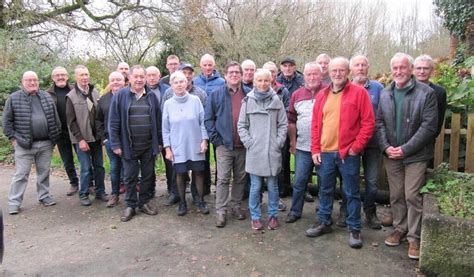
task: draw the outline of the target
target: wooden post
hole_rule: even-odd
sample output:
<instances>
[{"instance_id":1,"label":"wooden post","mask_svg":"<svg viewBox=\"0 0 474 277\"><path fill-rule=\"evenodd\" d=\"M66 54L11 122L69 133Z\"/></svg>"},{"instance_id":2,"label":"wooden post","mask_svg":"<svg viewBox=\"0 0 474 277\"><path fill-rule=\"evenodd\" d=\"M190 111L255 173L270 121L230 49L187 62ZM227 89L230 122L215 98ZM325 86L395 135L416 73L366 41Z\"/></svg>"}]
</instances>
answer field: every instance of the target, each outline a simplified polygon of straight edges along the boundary
<instances>
[{"instance_id":1,"label":"wooden post","mask_svg":"<svg viewBox=\"0 0 474 277\"><path fill-rule=\"evenodd\" d=\"M452 113L451 126L450 148L449 159L449 169L454 171L458 171L459 165L459 147L460 139L461 119L461 115L456 113L456 114Z\"/></svg>"},{"instance_id":2,"label":"wooden post","mask_svg":"<svg viewBox=\"0 0 474 277\"><path fill-rule=\"evenodd\" d=\"M468 115L468 121L466 139L466 151L465 168L465 172L474 173L474 113L472 113Z\"/></svg>"},{"instance_id":3,"label":"wooden post","mask_svg":"<svg viewBox=\"0 0 474 277\"><path fill-rule=\"evenodd\" d=\"M442 129L441 129L440 133L436 139L435 148L434 159L434 163L433 168L435 168L443 162L444 148L445 128L445 121L443 121Z\"/></svg>"}]
</instances>

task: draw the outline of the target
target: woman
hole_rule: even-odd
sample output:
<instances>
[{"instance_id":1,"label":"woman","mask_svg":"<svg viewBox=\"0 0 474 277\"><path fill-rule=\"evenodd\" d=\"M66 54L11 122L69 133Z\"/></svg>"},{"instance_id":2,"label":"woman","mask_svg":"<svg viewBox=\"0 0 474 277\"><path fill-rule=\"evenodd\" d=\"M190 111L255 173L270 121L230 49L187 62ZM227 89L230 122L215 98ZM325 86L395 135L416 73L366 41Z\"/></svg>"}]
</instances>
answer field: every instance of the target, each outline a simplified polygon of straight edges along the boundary
<instances>
[{"instance_id":1,"label":"woman","mask_svg":"<svg viewBox=\"0 0 474 277\"><path fill-rule=\"evenodd\" d=\"M208 145L208 136L204 124L204 110L199 98L197 96L191 95L186 90L188 82L184 74L180 71L177 71L171 75L170 80L171 87L174 93L173 97L165 102L163 109L162 127L163 141L167 160L173 161L173 169L176 174L176 182L180 199L178 211L178 215L183 217L187 212L187 206L185 198L185 194L186 186L185 177L190 169L196 181L199 199L198 207L200 212L204 214L208 214L209 210L203 196L203 183L205 164L205 155Z\"/></svg>"},{"instance_id":2,"label":"woman","mask_svg":"<svg viewBox=\"0 0 474 277\"><path fill-rule=\"evenodd\" d=\"M268 215L269 219L268 228L272 230L279 228L278 215L279 192L278 189L278 175L281 170L281 150L285 143L287 130L287 119L284 105L280 99L271 87L271 72L266 69L258 69L254 76L254 88L243 101L240 111L238 123L238 132L242 142L247 149L245 170L250 174L251 184L249 200L249 205L252 229L256 230L260 230L264 227L261 221L260 192L262 184L265 177L267 179L268 201Z\"/></svg>"},{"instance_id":3,"label":"woman","mask_svg":"<svg viewBox=\"0 0 474 277\"><path fill-rule=\"evenodd\" d=\"M114 71L109 76L109 82L108 87L110 91L99 98L98 107L96 114L96 121L97 131L102 142L105 146L110 163L111 192L111 196L108 200L107 207L115 207L119 202L119 198L122 175L123 175L121 157L114 153L110 145L108 133L108 117L110 104L114 95L125 86L124 76L120 72Z\"/></svg>"}]
</instances>

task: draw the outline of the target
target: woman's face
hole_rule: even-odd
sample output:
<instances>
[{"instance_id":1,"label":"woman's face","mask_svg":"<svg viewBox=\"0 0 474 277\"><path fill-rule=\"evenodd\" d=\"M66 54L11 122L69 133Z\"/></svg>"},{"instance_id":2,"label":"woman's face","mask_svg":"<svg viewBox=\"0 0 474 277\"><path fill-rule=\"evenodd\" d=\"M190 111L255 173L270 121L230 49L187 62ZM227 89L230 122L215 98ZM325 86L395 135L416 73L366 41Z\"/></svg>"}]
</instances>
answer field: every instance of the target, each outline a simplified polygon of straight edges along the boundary
<instances>
[{"instance_id":1,"label":"woman's face","mask_svg":"<svg viewBox=\"0 0 474 277\"><path fill-rule=\"evenodd\" d=\"M171 84L173 91L179 96L180 96L184 95L186 90L187 84L187 80L182 78L175 78Z\"/></svg>"},{"instance_id":2,"label":"woman's face","mask_svg":"<svg viewBox=\"0 0 474 277\"><path fill-rule=\"evenodd\" d=\"M255 78L255 82L254 85L257 89L257 90L261 92L266 91L268 90L271 84L271 78L269 78L265 76L258 76Z\"/></svg>"}]
</instances>

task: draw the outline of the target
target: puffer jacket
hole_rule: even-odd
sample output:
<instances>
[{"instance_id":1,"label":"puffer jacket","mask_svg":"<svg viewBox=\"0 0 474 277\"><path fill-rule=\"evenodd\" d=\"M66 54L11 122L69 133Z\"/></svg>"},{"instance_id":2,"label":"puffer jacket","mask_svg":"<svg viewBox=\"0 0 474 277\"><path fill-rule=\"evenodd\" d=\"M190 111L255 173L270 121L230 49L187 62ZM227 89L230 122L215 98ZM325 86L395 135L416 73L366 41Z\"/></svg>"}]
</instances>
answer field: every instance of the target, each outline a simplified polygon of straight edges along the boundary
<instances>
[{"instance_id":1,"label":"puffer jacket","mask_svg":"<svg viewBox=\"0 0 474 277\"><path fill-rule=\"evenodd\" d=\"M396 147L401 146L404 156L403 163L406 164L417 162L430 160L433 156L434 152L433 142L437 131L437 103L436 96L432 88L412 78L412 82L416 82L413 88L405 94L404 104L403 119L404 124L402 136L403 143L397 146L396 139L396 120L394 94L395 83L393 82L386 87L382 92L379 104L376 123L377 131L377 137L380 148L385 154L385 150L390 146Z\"/></svg>"},{"instance_id":2,"label":"puffer jacket","mask_svg":"<svg viewBox=\"0 0 474 277\"><path fill-rule=\"evenodd\" d=\"M33 142L31 130L31 102L29 94L23 90L18 90L9 96L4 107L3 116L3 131L5 135L9 140L14 139L22 147L26 149L31 149ZM38 96L40 97L41 105L45 114L48 126L49 139L55 144L59 140L61 133L61 123L53 100L49 94L43 91L39 91Z\"/></svg>"},{"instance_id":3,"label":"puffer jacket","mask_svg":"<svg viewBox=\"0 0 474 277\"><path fill-rule=\"evenodd\" d=\"M243 100L237 125L240 138L246 149L246 162L245 169L248 173L260 176L277 176L281 170L281 165L282 149L286 140L287 134L287 118L284 105L280 99L273 90L271 90L272 96L263 101L258 101L252 90Z\"/></svg>"}]
</instances>

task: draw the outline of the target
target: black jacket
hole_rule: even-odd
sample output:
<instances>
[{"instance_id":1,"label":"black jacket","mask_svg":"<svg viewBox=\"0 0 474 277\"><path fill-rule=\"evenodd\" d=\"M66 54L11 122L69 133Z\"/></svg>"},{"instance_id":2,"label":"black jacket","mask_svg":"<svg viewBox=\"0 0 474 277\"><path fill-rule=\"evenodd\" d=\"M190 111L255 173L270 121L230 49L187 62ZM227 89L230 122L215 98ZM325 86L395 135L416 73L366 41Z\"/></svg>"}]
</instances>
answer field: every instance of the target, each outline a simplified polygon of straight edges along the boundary
<instances>
[{"instance_id":1,"label":"black jacket","mask_svg":"<svg viewBox=\"0 0 474 277\"><path fill-rule=\"evenodd\" d=\"M376 122L378 142L380 148L385 154L385 150L390 146L401 146L404 156L403 162L406 164L430 160L433 156L434 149L433 144L437 129L437 124L438 116L436 96L432 88L412 78L416 85L405 94L403 118L404 123L402 136L403 140L402 145L397 145L396 140L396 119L394 97L393 95L395 83L393 82L384 89L381 94Z\"/></svg>"},{"instance_id":2,"label":"black jacket","mask_svg":"<svg viewBox=\"0 0 474 277\"><path fill-rule=\"evenodd\" d=\"M11 94L8 98L4 107L3 116L3 131L5 135L9 140L14 139L22 148L31 149L33 141L31 130L31 99L27 92L20 90ZM53 100L49 94L43 91L38 91L38 95L40 99L42 107L46 117L48 126L49 139L55 144L61 136L61 123Z\"/></svg>"}]
</instances>

